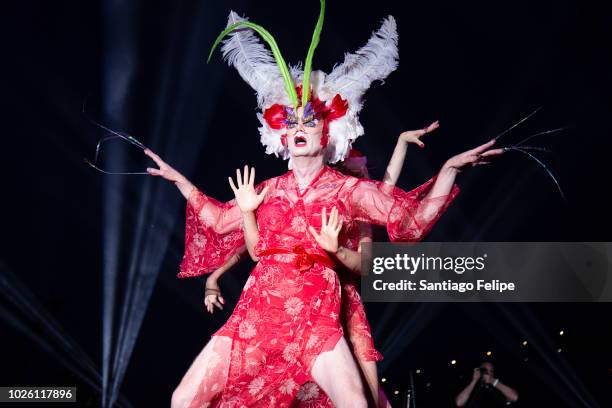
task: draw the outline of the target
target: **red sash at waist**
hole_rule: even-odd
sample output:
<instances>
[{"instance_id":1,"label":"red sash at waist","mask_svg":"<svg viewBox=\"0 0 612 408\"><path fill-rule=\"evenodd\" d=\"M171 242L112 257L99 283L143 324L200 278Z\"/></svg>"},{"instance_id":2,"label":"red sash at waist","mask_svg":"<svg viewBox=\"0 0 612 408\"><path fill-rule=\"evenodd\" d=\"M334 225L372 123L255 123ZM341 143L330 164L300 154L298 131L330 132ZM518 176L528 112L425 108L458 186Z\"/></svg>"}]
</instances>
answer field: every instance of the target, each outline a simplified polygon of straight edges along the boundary
<instances>
[{"instance_id":1,"label":"red sash at waist","mask_svg":"<svg viewBox=\"0 0 612 408\"><path fill-rule=\"evenodd\" d=\"M295 267L302 272L308 270L316 263L321 264L331 269L335 267L334 262L328 256L317 253L308 253L302 245L297 245L292 248L271 248L261 251L258 255L259 257L271 255L284 254L298 255L294 262Z\"/></svg>"}]
</instances>

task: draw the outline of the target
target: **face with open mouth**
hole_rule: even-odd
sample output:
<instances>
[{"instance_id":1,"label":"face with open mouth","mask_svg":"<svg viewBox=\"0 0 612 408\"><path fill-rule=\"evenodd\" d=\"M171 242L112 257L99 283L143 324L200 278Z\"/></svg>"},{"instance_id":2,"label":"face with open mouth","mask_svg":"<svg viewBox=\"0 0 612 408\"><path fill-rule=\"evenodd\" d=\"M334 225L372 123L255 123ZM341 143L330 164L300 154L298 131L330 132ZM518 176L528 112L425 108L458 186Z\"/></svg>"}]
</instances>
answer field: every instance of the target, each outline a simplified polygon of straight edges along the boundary
<instances>
[{"instance_id":1,"label":"face with open mouth","mask_svg":"<svg viewBox=\"0 0 612 408\"><path fill-rule=\"evenodd\" d=\"M287 146L291 156L315 156L322 153L323 149L321 142L323 127L323 121L314 117L308 118L304 121L301 117L301 110L298 114L299 119L295 122L289 122L287 126Z\"/></svg>"}]
</instances>

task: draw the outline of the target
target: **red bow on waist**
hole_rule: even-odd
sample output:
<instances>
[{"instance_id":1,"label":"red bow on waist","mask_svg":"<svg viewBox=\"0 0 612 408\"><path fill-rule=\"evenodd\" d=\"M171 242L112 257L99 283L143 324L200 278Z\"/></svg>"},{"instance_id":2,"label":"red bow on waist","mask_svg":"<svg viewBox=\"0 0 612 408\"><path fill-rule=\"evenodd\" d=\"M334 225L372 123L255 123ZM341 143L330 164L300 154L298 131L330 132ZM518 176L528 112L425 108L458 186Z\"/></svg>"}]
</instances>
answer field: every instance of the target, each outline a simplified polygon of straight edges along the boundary
<instances>
[{"instance_id":1,"label":"red bow on waist","mask_svg":"<svg viewBox=\"0 0 612 408\"><path fill-rule=\"evenodd\" d=\"M292 249L284 248L270 248L263 251L258 255L261 256L281 254L292 254L297 256L293 263L297 270L303 272L310 269L315 263L319 263L333 269L334 265L333 261L327 256L316 253L312 254L307 252L302 245L295 245Z\"/></svg>"}]
</instances>

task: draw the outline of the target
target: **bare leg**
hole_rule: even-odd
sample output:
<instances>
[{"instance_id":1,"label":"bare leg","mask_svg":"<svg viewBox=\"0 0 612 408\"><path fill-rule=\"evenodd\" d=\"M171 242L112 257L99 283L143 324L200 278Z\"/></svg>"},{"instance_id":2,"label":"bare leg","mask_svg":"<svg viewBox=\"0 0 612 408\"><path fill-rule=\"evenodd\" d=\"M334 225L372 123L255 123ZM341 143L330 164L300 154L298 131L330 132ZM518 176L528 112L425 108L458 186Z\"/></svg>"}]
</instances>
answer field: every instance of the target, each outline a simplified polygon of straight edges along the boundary
<instances>
[{"instance_id":1,"label":"bare leg","mask_svg":"<svg viewBox=\"0 0 612 408\"><path fill-rule=\"evenodd\" d=\"M222 391L227 379L229 364L232 339L222 336L213 336L196 358L173 393L171 403L171 408L203 407L207 407L211 400Z\"/></svg>"},{"instance_id":2,"label":"bare leg","mask_svg":"<svg viewBox=\"0 0 612 408\"><path fill-rule=\"evenodd\" d=\"M377 370L376 362L363 360L358 357L357 356L357 360L360 367L368 384L368 386L373 397L375 402L375 406L379 408L390 408L391 406L382 388L379 387L378 377Z\"/></svg>"},{"instance_id":3,"label":"bare leg","mask_svg":"<svg viewBox=\"0 0 612 408\"><path fill-rule=\"evenodd\" d=\"M367 403L361 381L360 375L352 354L344 337L342 337L335 346L333 350L321 353L316 359L312 369L312 377L319 386L328 395L335 407L340 408L367 408Z\"/></svg>"},{"instance_id":4,"label":"bare leg","mask_svg":"<svg viewBox=\"0 0 612 408\"><path fill-rule=\"evenodd\" d=\"M363 373L372 396L375 402L375 406L379 408L378 398L379 394L378 391L378 380L376 362L374 361L365 361L357 357L357 361Z\"/></svg>"}]
</instances>

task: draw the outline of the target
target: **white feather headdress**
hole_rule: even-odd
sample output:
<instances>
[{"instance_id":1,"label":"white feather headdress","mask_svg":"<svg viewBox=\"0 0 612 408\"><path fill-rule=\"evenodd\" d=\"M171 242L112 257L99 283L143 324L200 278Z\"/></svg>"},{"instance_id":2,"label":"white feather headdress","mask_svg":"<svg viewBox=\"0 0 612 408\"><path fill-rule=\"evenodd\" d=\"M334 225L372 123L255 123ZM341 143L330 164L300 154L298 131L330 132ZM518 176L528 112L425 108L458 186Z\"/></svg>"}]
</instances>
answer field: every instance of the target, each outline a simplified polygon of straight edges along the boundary
<instances>
[{"instance_id":1,"label":"white feather headdress","mask_svg":"<svg viewBox=\"0 0 612 408\"><path fill-rule=\"evenodd\" d=\"M337 93L348 102L348 109L345 115L329 123L329 141L325 160L330 163L335 163L344 159L348 154L354 141L365 132L357 117L363 105L362 97L374 81L383 80L398 67L398 37L395 20L391 15L384 19L380 28L373 33L367 44L353 54L347 53L343 63L335 66L329 76L321 71L314 71L309 75L313 94L322 101L330 102ZM266 31L233 12L229 15L227 28L218 39L229 33L229 38L223 42L222 51L225 60L236 68L241 76L256 92L258 105L262 112L274 104L289 106L296 100L288 93L286 85L287 81L283 74L284 60L277 64L280 53L273 48L274 54L261 43L254 32L269 35ZM281 143L281 136L285 133L285 129L272 129L259 111L261 141L268 154L274 154L285 159L289 158L288 149ZM293 83L298 84L304 82L304 72L300 65L285 67L285 75L290 76ZM324 2L322 2L322 9L319 21L322 26L322 21ZM314 49L311 44L310 57ZM269 42L269 38L263 37Z\"/></svg>"}]
</instances>

